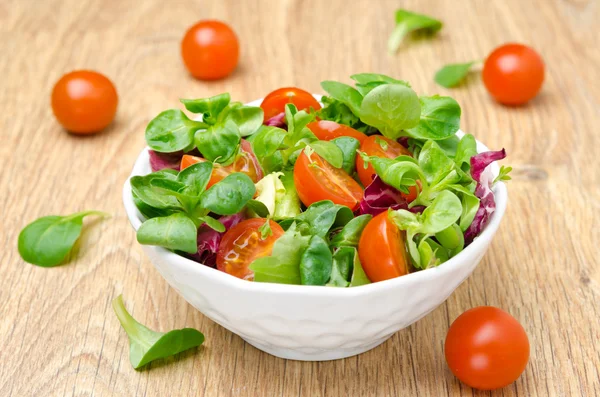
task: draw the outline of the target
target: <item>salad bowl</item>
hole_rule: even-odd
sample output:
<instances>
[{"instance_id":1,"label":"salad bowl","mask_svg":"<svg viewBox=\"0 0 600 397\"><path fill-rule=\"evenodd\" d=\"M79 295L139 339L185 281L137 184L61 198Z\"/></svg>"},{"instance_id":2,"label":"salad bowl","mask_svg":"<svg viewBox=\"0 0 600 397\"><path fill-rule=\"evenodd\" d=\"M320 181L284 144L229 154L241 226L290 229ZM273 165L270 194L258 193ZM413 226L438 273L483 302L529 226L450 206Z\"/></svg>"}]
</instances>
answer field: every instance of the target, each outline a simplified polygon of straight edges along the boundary
<instances>
[{"instance_id":1,"label":"salad bowl","mask_svg":"<svg viewBox=\"0 0 600 397\"><path fill-rule=\"evenodd\" d=\"M318 361L339 359L363 353L381 344L398 331L411 325L438 307L471 274L486 252L499 226L507 205L507 189L501 181L493 187L497 207L488 224L478 237L459 254L439 266L392 279L352 288L342 288L250 282L198 263L158 246L142 245L143 250L158 271L183 298L209 318L242 338L254 347L278 357L297 360ZM136 232L145 219L134 203L129 181L131 177L151 173L147 147L140 154L123 189L123 200L127 215ZM494 162L485 171L497 175L500 169ZM478 152L488 151L487 147L477 141ZM248 104L258 106L259 100Z\"/></svg>"}]
</instances>

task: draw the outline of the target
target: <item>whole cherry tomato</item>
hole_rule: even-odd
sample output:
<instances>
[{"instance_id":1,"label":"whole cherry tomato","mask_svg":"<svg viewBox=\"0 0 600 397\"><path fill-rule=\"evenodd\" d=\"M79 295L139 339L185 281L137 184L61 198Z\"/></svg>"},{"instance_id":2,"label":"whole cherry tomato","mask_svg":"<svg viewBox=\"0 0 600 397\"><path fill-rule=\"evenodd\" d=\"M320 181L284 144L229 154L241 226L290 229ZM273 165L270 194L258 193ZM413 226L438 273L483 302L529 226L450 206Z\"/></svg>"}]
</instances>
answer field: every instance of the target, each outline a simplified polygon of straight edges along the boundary
<instances>
[{"instance_id":1,"label":"whole cherry tomato","mask_svg":"<svg viewBox=\"0 0 600 397\"><path fill-rule=\"evenodd\" d=\"M300 110L308 110L311 108L318 111L321 107L318 101L308 92L298 88L292 87L278 89L268 94L263 100L260 106L264 112L264 119L265 121L285 111L285 104L292 103Z\"/></svg>"},{"instance_id":2,"label":"whole cherry tomato","mask_svg":"<svg viewBox=\"0 0 600 397\"><path fill-rule=\"evenodd\" d=\"M445 341L445 355L447 363L454 375L464 383L474 388L485 390L489 390L501 388L510 384L518 378L524 370L528 362L530 349L528 337L523 328L516 319L506 312L495 307L483 306L468 310L458 317L451 325Z\"/></svg>"},{"instance_id":3,"label":"whole cherry tomato","mask_svg":"<svg viewBox=\"0 0 600 397\"><path fill-rule=\"evenodd\" d=\"M270 255L275 241L285 233L279 224L271 220L268 220L272 233L263 240L260 229L268 219L260 218L253 218L241 222L230 229L224 234L221 240L217 254L217 268L222 271L239 278L249 280L253 280L254 276L253 272L249 269L250 264L257 258Z\"/></svg>"},{"instance_id":4,"label":"whole cherry tomato","mask_svg":"<svg viewBox=\"0 0 600 397\"><path fill-rule=\"evenodd\" d=\"M116 113L118 102L117 92L112 82L102 74L93 71L81 70L69 73L61 77L54 87L51 96L51 103L53 112L56 118L63 127L74 134L89 134L101 131L113 121Z\"/></svg>"},{"instance_id":5,"label":"whole cherry tomato","mask_svg":"<svg viewBox=\"0 0 600 397\"><path fill-rule=\"evenodd\" d=\"M294 183L296 187L298 195L303 204L308 206L315 202L323 200L330 200L337 204L344 205L353 210L357 208L363 196L363 190L359 184L349 175L341 169L335 168L317 154L313 153L308 157L304 150L296 161L294 168Z\"/></svg>"},{"instance_id":6,"label":"whole cherry tomato","mask_svg":"<svg viewBox=\"0 0 600 397\"><path fill-rule=\"evenodd\" d=\"M221 79L231 74L237 66L239 57L239 44L238 39L234 31L226 24L222 22L214 20L199 21L187 31L181 43L181 52L184 63L191 74L198 79L207 80Z\"/></svg>"},{"instance_id":7,"label":"whole cherry tomato","mask_svg":"<svg viewBox=\"0 0 600 397\"><path fill-rule=\"evenodd\" d=\"M509 105L518 105L523 104L534 98L541 89L544 79L544 63L539 54L531 48L521 44L507 44L497 48L489 55L484 64L482 76L485 85L488 91L498 102Z\"/></svg>"},{"instance_id":8,"label":"whole cherry tomato","mask_svg":"<svg viewBox=\"0 0 600 397\"><path fill-rule=\"evenodd\" d=\"M367 276L372 282L376 282L402 276L409 273L408 259L405 244L405 235L389 218L387 210L372 218L363 231L359 240L358 249L359 258L363 268Z\"/></svg>"}]
</instances>

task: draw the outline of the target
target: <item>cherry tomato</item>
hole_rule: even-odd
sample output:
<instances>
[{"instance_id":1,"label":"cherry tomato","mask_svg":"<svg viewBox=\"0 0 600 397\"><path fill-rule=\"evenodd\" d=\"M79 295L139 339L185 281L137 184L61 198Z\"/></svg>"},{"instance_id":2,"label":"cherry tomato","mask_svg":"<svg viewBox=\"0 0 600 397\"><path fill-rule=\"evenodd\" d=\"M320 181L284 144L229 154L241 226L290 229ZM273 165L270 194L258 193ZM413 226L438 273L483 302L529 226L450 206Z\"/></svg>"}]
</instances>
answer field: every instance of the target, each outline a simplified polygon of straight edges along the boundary
<instances>
[{"instance_id":1,"label":"cherry tomato","mask_svg":"<svg viewBox=\"0 0 600 397\"><path fill-rule=\"evenodd\" d=\"M65 75L55 84L51 97L52 110L56 118L63 127L69 131L78 134L89 134L101 131L113 121L117 110L118 98L117 92L113 84L108 78L101 74L93 71L82 70L72 72Z\"/></svg>"},{"instance_id":2,"label":"cherry tomato","mask_svg":"<svg viewBox=\"0 0 600 397\"><path fill-rule=\"evenodd\" d=\"M249 176L255 183L262 179L263 175L261 168L257 159L252 150L251 145L247 140L241 140L241 151L236 160L230 165L224 167L214 163L212 174L207 186L208 188L217 183L232 173L237 172L241 172ZM203 158L190 155L183 155L181 162L180 169L182 170L196 163L207 161Z\"/></svg>"},{"instance_id":3,"label":"cherry tomato","mask_svg":"<svg viewBox=\"0 0 600 397\"><path fill-rule=\"evenodd\" d=\"M362 141L360 151L372 156L392 158L392 159L402 155L412 156L409 150L397 142L384 136L376 135L371 135ZM372 165L369 164L365 170L363 158L360 156L356 156L356 167L359 178L361 182L366 188L372 181L375 171ZM408 194L402 193L401 194L409 203L417 197L417 187L411 186Z\"/></svg>"},{"instance_id":4,"label":"cherry tomato","mask_svg":"<svg viewBox=\"0 0 600 397\"><path fill-rule=\"evenodd\" d=\"M265 121L285 111L285 105L289 103L293 104L300 110L307 110L311 108L317 110L321 108L319 102L308 92L298 88L290 87L278 89L268 94L263 100L260 106L264 112L264 119Z\"/></svg>"},{"instance_id":5,"label":"cherry tomato","mask_svg":"<svg viewBox=\"0 0 600 397\"><path fill-rule=\"evenodd\" d=\"M187 31L181 43L181 52L184 63L191 74L198 79L207 80L212 80L224 78L232 73L238 64L239 52L239 44L238 39L234 31L226 24L222 22L214 20L199 21Z\"/></svg>"},{"instance_id":6,"label":"cherry tomato","mask_svg":"<svg viewBox=\"0 0 600 397\"><path fill-rule=\"evenodd\" d=\"M344 205L354 210L358 207L359 203L363 196L363 190L359 184L349 175L345 171L334 167L315 153L311 153L310 160L303 150L296 162L294 168L294 182L300 199L307 207L315 202L323 200L330 200L337 204Z\"/></svg>"},{"instance_id":7,"label":"cherry tomato","mask_svg":"<svg viewBox=\"0 0 600 397\"><path fill-rule=\"evenodd\" d=\"M257 258L270 255L275 241L284 234L284 230L275 222L271 220L268 221L272 231L272 234L263 240L259 228L264 225L267 220L263 218L253 218L241 222L230 229L224 234L221 240L217 254L217 269L239 278L249 280L253 280L254 276L253 272L249 269L249 265Z\"/></svg>"},{"instance_id":8,"label":"cherry tomato","mask_svg":"<svg viewBox=\"0 0 600 397\"><path fill-rule=\"evenodd\" d=\"M495 307L481 306L466 311L453 322L448 332L445 343L445 355L447 363L454 375L464 383L474 388L485 390L490 390L504 387L515 381L524 370L529 358L530 347L527 335L517 320L508 313Z\"/></svg>"},{"instance_id":9,"label":"cherry tomato","mask_svg":"<svg viewBox=\"0 0 600 397\"><path fill-rule=\"evenodd\" d=\"M485 62L482 75L484 83L488 91L498 102L509 105L518 105L523 104L534 98L540 90L544 80L544 63L539 54L531 48L520 44L506 44L495 49L488 57Z\"/></svg>"},{"instance_id":10,"label":"cherry tomato","mask_svg":"<svg viewBox=\"0 0 600 397\"><path fill-rule=\"evenodd\" d=\"M362 143L368 136L348 126L331 121L325 120L319 120L321 121L310 122L307 126L315 135L319 139L328 141L343 136L353 137Z\"/></svg>"}]
</instances>

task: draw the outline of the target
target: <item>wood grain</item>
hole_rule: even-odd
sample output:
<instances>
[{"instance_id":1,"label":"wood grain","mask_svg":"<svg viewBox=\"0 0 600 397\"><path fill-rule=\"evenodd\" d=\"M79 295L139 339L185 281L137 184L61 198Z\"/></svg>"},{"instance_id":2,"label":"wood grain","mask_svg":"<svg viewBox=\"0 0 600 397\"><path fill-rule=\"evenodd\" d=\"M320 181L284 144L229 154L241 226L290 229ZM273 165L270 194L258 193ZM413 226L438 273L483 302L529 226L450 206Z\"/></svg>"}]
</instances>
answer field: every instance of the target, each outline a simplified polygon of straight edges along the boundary
<instances>
[{"instance_id":1,"label":"wood grain","mask_svg":"<svg viewBox=\"0 0 600 397\"><path fill-rule=\"evenodd\" d=\"M0 1L0 207L2 211L0 277L0 396L90 395L207 396L435 396L439 395L510 396L600 396L600 268L597 257L600 238L600 97L599 2L582 0L493 1L292 1L248 1L8 0ZM238 100L249 101L283 85L296 85L318 93L321 79L347 79L350 74L365 71L381 72L411 81L418 93L452 94L464 108L462 127L493 148L505 147L515 171L509 186L509 210L488 254L472 276L437 310L372 351L350 359L319 363L286 361L262 353L198 313L169 287L140 251L121 204L121 188L143 143L144 125L161 110L178 106L178 97L202 97L228 91ZM509 311L526 327L532 345L530 364L515 384L494 393L474 391L456 381L443 359L443 342L449 324L467 308L490 304ZM525 107L509 108L493 103L476 75L466 85L451 91L435 86L432 74L444 63L484 58L493 47L508 41L528 42L542 53L548 69L542 94ZM54 122L48 98L54 82L65 72L82 68L100 70L115 82L121 98L116 122L103 134L82 138L67 134ZM28 222L42 215L71 213L85 208L112 212L113 218L86 228L77 249L66 265L48 270L23 263L16 251L17 232ZM219 18L232 24L242 40L241 67L227 80L208 83L193 80L183 68L178 45L186 27L203 18ZM186 326L201 329L207 338L206 346L154 364L138 373L128 363L128 341L110 307L110 301L121 292L135 317L153 329L164 330ZM435 39L406 42L397 56L386 55L386 40L393 27L393 10L399 6L442 18L446 26Z\"/></svg>"}]
</instances>

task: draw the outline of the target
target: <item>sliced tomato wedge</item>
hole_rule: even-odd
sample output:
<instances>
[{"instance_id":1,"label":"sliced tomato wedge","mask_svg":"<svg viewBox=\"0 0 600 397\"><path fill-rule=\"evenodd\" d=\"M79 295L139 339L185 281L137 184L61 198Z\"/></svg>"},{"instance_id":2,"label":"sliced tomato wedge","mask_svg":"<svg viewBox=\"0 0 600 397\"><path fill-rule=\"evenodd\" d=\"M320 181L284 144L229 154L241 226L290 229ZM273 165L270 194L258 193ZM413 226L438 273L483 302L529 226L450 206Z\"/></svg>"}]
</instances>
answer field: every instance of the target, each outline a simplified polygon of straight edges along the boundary
<instances>
[{"instance_id":1,"label":"sliced tomato wedge","mask_svg":"<svg viewBox=\"0 0 600 397\"><path fill-rule=\"evenodd\" d=\"M319 120L321 121L310 122L307 126L315 135L319 139L328 141L339 137L346 136L354 138L362 143L368 136L348 126L327 120Z\"/></svg>"},{"instance_id":2,"label":"sliced tomato wedge","mask_svg":"<svg viewBox=\"0 0 600 397\"><path fill-rule=\"evenodd\" d=\"M208 188L217 183L232 173L237 172L241 172L249 176L256 184L263 176L262 170L257 159L252 150L251 145L248 141L242 139L240 153L235 161L229 165L224 167L214 163L212 174L207 186ZM208 161L203 158L190 155L185 155L182 157L180 169L182 170L196 163Z\"/></svg>"},{"instance_id":3,"label":"sliced tomato wedge","mask_svg":"<svg viewBox=\"0 0 600 397\"><path fill-rule=\"evenodd\" d=\"M217 254L217 269L239 278L247 280L253 280L254 276L253 272L249 268L250 264L257 258L270 255L275 241L285 233L280 225L271 220L268 221L271 228L272 234L263 240L259 229L267 222L267 219L261 218L253 218L241 222L230 229L222 237Z\"/></svg>"},{"instance_id":4,"label":"sliced tomato wedge","mask_svg":"<svg viewBox=\"0 0 600 397\"><path fill-rule=\"evenodd\" d=\"M408 259L405 242L405 233L399 230L397 226L389 219L388 212L386 211L374 217L367 225L363 231L360 238L358 248L359 259L364 270L367 276L372 282L376 282L402 276L409 273Z\"/></svg>"},{"instance_id":5,"label":"sliced tomato wedge","mask_svg":"<svg viewBox=\"0 0 600 397\"><path fill-rule=\"evenodd\" d=\"M285 105L289 103L293 104L300 110L307 110L311 108L315 110L322 109L319 103L308 91L293 87L284 87L276 90L270 93L265 97L260 106L264 112L264 119L265 121L285 111Z\"/></svg>"},{"instance_id":6,"label":"sliced tomato wedge","mask_svg":"<svg viewBox=\"0 0 600 397\"><path fill-rule=\"evenodd\" d=\"M360 151L364 152L370 156L393 158L403 155L412 156L410 151L396 141L380 135L371 135L362 141ZM362 184L366 187L371 183L376 172L370 163L366 169L364 166L364 162L361 156L356 156L356 167L359 178ZM416 186L409 187L409 193L400 193L408 202L412 202L417 196L417 190Z\"/></svg>"},{"instance_id":7,"label":"sliced tomato wedge","mask_svg":"<svg viewBox=\"0 0 600 397\"><path fill-rule=\"evenodd\" d=\"M294 167L294 182L299 196L304 205L308 206L315 202L323 200L330 200L337 204L344 205L353 210L357 208L363 195L363 189L354 179L343 170L334 167L318 155L312 152L309 159L304 150L298 158Z\"/></svg>"}]
</instances>

